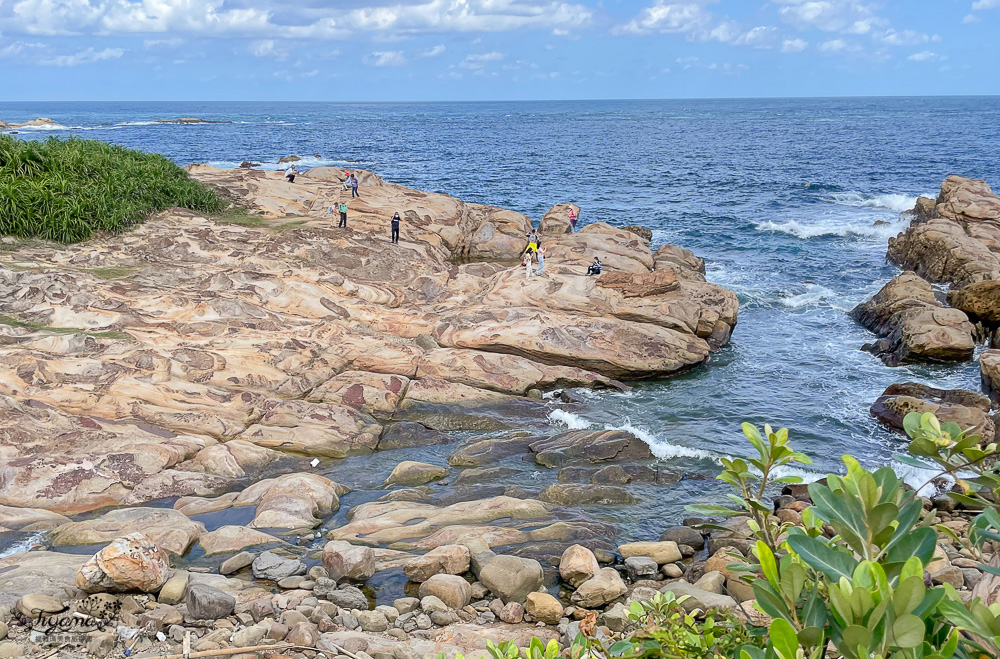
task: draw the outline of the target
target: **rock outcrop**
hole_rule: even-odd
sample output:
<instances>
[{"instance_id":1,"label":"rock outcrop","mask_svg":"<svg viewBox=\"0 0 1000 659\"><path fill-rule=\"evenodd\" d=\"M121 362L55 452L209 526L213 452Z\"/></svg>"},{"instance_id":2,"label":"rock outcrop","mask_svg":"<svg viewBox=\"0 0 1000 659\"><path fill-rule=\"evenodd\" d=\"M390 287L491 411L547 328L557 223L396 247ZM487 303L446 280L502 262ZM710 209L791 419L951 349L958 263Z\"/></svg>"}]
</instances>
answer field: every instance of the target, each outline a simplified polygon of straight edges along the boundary
<instances>
[{"instance_id":1,"label":"rock outcrop","mask_svg":"<svg viewBox=\"0 0 1000 659\"><path fill-rule=\"evenodd\" d=\"M616 378L663 376L697 367L728 340L737 320L738 300L732 292L704 281L699 260L682 248L660 248L654 255L643 236L599 222L573 234L547 233L545 275L525 280L522 269L507 265L522 249L530 218L505 210L405 188L359 170L362 198L348 200L349 230L338 230L328 208L341 199L342 170L318 167L288 184L278 172L191 166L191 174L250 210L235 224L177 210L158 214L131 232L58 249L38 243L0 252L0 317L15 319L0 326L0 505L46 510L65 515L168 498L212 500L288 463L362 455L394 446L391 429L403 422L439 431L517 428L525 418L544 419L550 410L536 399L540 390L569 386L625 388ZM335 506L310 504L292 490L258 500L257 528L313 526ZM388 219L397 210L403 216L402 243L389 244ZM582 276L595 253L608 265L608 278Z\"/></svg>"},{"instance_id":2,"label":"rock outcrop","mask_svg":"<svg viewBox=\"0 0 1000 659\"><path fill-rule=\"evenodd\" d=\"M973 327L965 313L957 309L947 308L937 300L930 284L919 276L911 272L905 272L889 282L870 300L851 310L851 317L880 337L877 341L863 347L891 366L915 362L950 362L971 360L974 350Z\"/></svg>"},{"instance_id":3,"label":"rock outcrop","mask_svg":"<svg viewBox=\"0 0 1000 659\"><path fill-rule=\"evenodd\" d=\"M890 385L871 407L871 414L882 423L898 431L903 431L903 420L908 413L913 412L922 414L928 412L935 414L941 422L953 421L963 429L971 428L977 433L982 435L984 443L992 442L995 435L994 423L990 415L991 403L989 398L971 391L961 390L943 390L912 382Z\"/></svg>"}]
</instances>

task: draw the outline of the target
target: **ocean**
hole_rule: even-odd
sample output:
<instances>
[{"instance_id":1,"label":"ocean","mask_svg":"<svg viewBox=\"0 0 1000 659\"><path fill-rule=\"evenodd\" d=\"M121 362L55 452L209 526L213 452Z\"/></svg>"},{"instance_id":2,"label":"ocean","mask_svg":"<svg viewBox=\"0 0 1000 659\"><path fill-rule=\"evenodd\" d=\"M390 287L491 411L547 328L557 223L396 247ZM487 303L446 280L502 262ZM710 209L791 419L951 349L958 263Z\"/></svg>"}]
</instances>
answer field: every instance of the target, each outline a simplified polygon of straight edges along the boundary
<instances>
[{"instance_id":1,"label":"ocean","mask_svg":"<svg viewBox=\"0 0 1000 659\"><path fill-rule=\"evenodd\" d=\"M883 428L869 416L868 407L889 384L913 380L944 388L979 389L978 365L888 367L859 348L873 337L845 314L899 272L885 261L886 240L903 229L917 195L935 196L949 173L981 178L1000 190L1000 97L349 104L291 103L0 103L0 118L11 123L46 115L60 123L55 129L17 131L21 138L78 135L165 154L180 164L199 162L232 168L247 159L276 169L279 156L304 156L299 166L351 165L369 169L394 182L517 210L537 219L555 202L572 201L582 206L581 221L647 225L657 242L682 244L707 260L708 279L737 291L741 301L740 319L730 344L702 368L671 379L640 382L625 394L590 393L584 410L552 413L553 428L628 428L644 439L660 457L687 473L715 476L720 455L746 455L750 448L740 432L741 421L789 428L794 447L815 459L802 473L809 478L840 468L840 455L850 453L872 467L892 463L892 454L905 450L905 438ZM689 479L646 500L634 517L655 519L657 529L681 519L685 502L722 499L724 488L710 481ZM160 125L152 120L185 116L232 122L201 125ZM631 523L611 510L599 514L630 529ZM922 478L895 464L914 483Z\"/></svg>"}]
</instances>

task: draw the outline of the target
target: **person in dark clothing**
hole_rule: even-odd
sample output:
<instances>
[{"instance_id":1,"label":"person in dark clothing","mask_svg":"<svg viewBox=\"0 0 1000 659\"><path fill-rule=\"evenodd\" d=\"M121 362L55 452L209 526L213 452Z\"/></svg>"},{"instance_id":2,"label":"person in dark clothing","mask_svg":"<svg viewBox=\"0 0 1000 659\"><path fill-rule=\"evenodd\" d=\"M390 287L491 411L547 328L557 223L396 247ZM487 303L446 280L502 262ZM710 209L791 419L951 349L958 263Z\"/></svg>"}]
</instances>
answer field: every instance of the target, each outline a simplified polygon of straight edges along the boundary
<instances>
[{"instance_id":1,"label":"person in dark clothing","mask_svg":"<svg viewBox=\"0 0 1000 659\"><path fill-rule=\"evenodd\" d=\"M400 217L398 212L396 212L391 219L391 242L398 245L399 237Z\"/></svg>"},{"instance_id":2,"label":"person in dark clothing","mask_svg":"<svg viewBox=\"0 0 1000 659\"><path fill-rule=\"evenodd\" d=\"M600 275L602 268L602 263L598 257L594 257L594 261L588 268L587 275Z\"/></svg>"},{"instance_id":3,"label":"person in dark clothing","mask_svg":"<svg viewBox=\"0 0 1000 659\"><path fill-rule=\"evenodd\" d=\"M358 192L359 183L356 175L352 174L351 178L352 198L360 196Z\"/></svg>"}]
</instances>

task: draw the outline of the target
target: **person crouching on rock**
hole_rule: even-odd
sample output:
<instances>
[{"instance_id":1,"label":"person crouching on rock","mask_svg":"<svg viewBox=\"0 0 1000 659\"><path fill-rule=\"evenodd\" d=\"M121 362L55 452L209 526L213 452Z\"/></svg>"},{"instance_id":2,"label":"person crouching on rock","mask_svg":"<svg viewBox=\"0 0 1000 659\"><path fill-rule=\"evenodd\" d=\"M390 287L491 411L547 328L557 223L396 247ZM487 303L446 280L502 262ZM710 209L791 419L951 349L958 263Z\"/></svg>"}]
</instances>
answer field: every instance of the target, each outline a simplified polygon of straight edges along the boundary
<instances>
[{"instance_id":1,"label":"person crouching on rock","mask_svg":"<svg viewBox=\"0 0 1000 659\"><path fill-rule=\"evenodd\" d=\"M399 237L400 217L398 212L396 212L391 219L391 242L398 245Z\"/></svg>"},{"instance_id":2,"label":"person crouching on rock","mask_svg":"<svg viewBox=\"0 0 1000 659\"><path fill-rule=\"evenodd\" d=\"M532 259L534 255L534 250L529 246L526 250L522 264L525 268L526 280L530 280L532 273Z\"/></svg>"},{"instance_id":3,"label":"person crouching on rock","mask_svg":"<svg viewBox=\"0 0 1000 659\"><path fill-rule=\"evenodd\" d=\"M290 183L294 183L295 177L298 172L297 171L294 165L290 165L285 171L285 179Z\"/></svg>"},{"instance_id":4,"label":"person crouching on rock","mask_svg":"<svg viewBox=\"0 0 1000 659\"><path fill-rule=\"evenodd\" d=\"M587 276L594 275L600 275L602 268L602 263L599 258L595 256L593 263L589 266L587 272Z\"/></svg>"}]
</instances>

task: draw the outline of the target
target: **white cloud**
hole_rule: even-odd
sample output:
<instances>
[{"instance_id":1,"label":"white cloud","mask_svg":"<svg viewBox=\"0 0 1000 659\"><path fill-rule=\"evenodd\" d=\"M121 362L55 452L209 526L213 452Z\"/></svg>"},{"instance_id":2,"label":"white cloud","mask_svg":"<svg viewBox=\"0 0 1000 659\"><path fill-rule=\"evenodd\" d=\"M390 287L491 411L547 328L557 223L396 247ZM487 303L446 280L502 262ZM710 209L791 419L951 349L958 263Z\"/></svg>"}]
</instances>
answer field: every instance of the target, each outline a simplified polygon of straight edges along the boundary
<instances>
[{"instance_id":1,"label":"white cloud","mask_svg":"<svg viewBox=\"0 0 1000 659\"><path fill-rule=\"evenodd\" d=\"M70 67L105 60L116 59L121 57L125 51L120 48L107 48L100 51L95 51L92 47L85 50L69 55L62 55L40 60L38 63L42 65L51 66Z\"/></svg>"},{"instance_id":2,"label":"white cloud","mask_svg":"<svg viewBox=\"0 0 1000 659\"><path fill-rule=\"evenodd\" d=\"M486 64L490 62L500 61L504 58L504 54L499 52L494 51L489 53L469 55L458 65L464 68L475 70L483 69Z\"/></svg>"},{"instance_id":3,"label":"white cloud","mask_svg":"<svg viewBox=\"0 0 1000 659\"><path fill-rule=\"evenodd\" d=\"M400 66L406 64L406 59L402 51L376 51L371 54L370 63L377 67Z\"/></svg>"},{"instance_id":4,"label":"white cloud","mask_svg":"<svg viewBox=\"0 0 1000 659\"><path fill-rule=\"evenodd\" d=\"M833 39L819 44L818 49L820 52L829 54L833 53L854 52L859 49L857 45L843 39Z\"/></svg>"},{"instance_id":5,"label":"white cloud","mask_svg":"<svg viewBox=\"0 0 1000 659\"><path fill-rule=\"evenodd\" d=\"M982 20L977 16L973 14L968 14L963 18L962 23L967 24L978 23Z\"/></svg>"},{"instance_id":6,"label":"white cloud","mask_svg":"<svg viewBox=\"0 0 1000 659\"><path fill-rule=\"evenodd\" d=\"M429 49L423 51L419 54L423 57L435 57L444 53L447 48L443 45L437 45Z\"/></svg>"},{"instance_id":7,"label":"white cloud","mask_svg":"<svg viewBox=\"0 0 1000 659\"><path fill-rule=\"evenodd\" d=\"M781 49L782 53L796 53L804 51L808 46L808 42L800 38L796 38L792 39L787 39L783 41Z\"/></svg>"},{"instance_id":8,"label":"white cloud","mask_svg":"<svg viewBox=\"0 0 1000 659\"><path fill-rule=\"evenodd\" d=\"M814 28L826 31L853 34L867 34L875 27L888 26L888 21L878 15L874 5L854 0L771 0L776 4L781 5L778 11L783 20L803 28Z\"/></svg>"},{"instance_id":9,"label":"white cloud","mask_svg":"<svg viewBox=\"0 0 1000 659\"><path fill-rule=\"evenodd\" d=\"M711 12L704 7L705 2L665 2L661 0L657 0L656 4L643 10L634 18L626 24L615 27L613 31L620 34L640 34L653 32L668 33L687 33L706 30L714 19Z\"/></svg>"},{"instance_id":10,"label":"white cloud","mask_svg":"<svg viewBox=\"0 0 1000 659\"><path fill-rule=\"evenodd\" d=\"M889 29L875 38L886 45L897 46L910 46L922 44L930 42L939 42L941 38L937 35L930 35L910 30L897 31L894 29Z\"/></svg>"},{"instance_id":11,"label":"white cloud","mask_svg":"<svg viewBox=\"0 0 1000 659\"><path fill-rule=\"evenodd\" d=\"M948 60L946 56L942 56L932 51L923 51L909 55L907 59L916 62L928 62Z\"/></svg>"},{"instance_id":12,"label":"white cloud","mask_svg":"<svg viewBox=\"0 0 1000 659\"><path fill-rule=\"evenodd\" d=\"M0 29L19 34L147 34L171 32L181 35L196 34L221 34L265 38L342 39L358 32L372 32L387 38L423 33L467 32L473 31L494 32L528 29L569 30L590 24L594 13L584 5L555 0L539 2L532 0L377 0L346 11L341 3L307 3L302 7L275 0L89 0L0 0Z\"/></svg>"},{"instance_id":13,"label":"white cloud","mask_svg":"<svg viewBox=\"0 0 1000 659\"><path fill-rule=\"evenodd\" d=\"M168 39L147 39L143 41L143 47L146 49L169 48L175 48L179 47L185 43L183 39L179 38L170 38Z\"/></svg>"},{"instance_id":14,"label":"white cloud","mask_svg":"<svg viewBox=\"0 0 1000 659\"><path fill-rule=\"evenodd\" d=\"M289 53L287 49L278 46L275 40L267 39L265 40L259 40L252 43L249 48L250 52L256 57L267 58L271 58L280 61L284 61L289 57Z\"/></svg>"},{"instance_id":15,"label":"white cloud","mask_svg":"<svg viewBox=\"0 0 1000 659\"><path fill-rule=\"evenodd\" d=\"M1000 0L979 0L974 2L972 6L972 10L982 10L987 9L1000 8Z\"/></svg>"},{"instance_id":16,"label":"white cloud","mask_svg":"<svg viewBox=\"0 0 1000 659\"><path fill-rule=\"evenodd\" d=\"M44 48L45 44L34 42L30 42L17 41L10 43L0 49L0 59L14 57L33 49Z\"/></svg>"},{"instance_id":17,"label":"white cloud","mask_svg":"<svg viewBox=\"0 0 1000 659\"><path fill-rule=\"evenodd\" d=\"M757 26L737 37L731 42L735 45L744 45L759 48L771 48L774 41L777 35L777 28L766 26Z\"/></svg>"}]
</instances>

